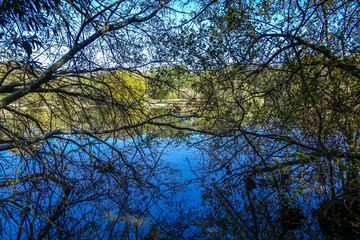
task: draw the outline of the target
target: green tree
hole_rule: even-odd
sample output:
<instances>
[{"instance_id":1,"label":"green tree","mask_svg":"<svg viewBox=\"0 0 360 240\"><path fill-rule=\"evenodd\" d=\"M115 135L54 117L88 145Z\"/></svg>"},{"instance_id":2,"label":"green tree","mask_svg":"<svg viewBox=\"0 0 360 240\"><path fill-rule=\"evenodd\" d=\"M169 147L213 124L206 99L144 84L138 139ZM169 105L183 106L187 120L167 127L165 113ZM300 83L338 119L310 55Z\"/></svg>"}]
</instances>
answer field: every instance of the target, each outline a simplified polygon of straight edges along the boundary
<instances>
[{"instance_id":1,"label":"green tree","mask_svg":"<svg viewBox=\"0 0 360 240\"><path fill-rule=\"evenodd\" d=\"M1 238L33 239L64 238L120 238L144 237L150 229L140 224L152 204L171 192L172 170L160 161L155 148L150 155L144 152L140 146L150 125L163 127L163 122L178 121L184 117L166 113L153 113L149 107L145 107L145 81L141 71L153 65L159 65L166 62L151 55L159 49L154 42L156 37L184 24L182 18L189 20L187 12L177 12L176 8L186 6L184 1L145 1L139 0L89 1L57 1L35 0L29 1L1 1L0 26L0 148L1 152L0 211ZM171 19L176 12L177 20Z\"/></svg>"},{"instance_id":2,"label":"green tree","mask_svg":"<svg viewBox=\"0 0 360 240\"><path fill-rule=\"evenodd\" d=\"M203 95L203 109L208 109L209 113L202 115L208 124L203 124L198 127L219 136L231 136L240 143L237 148L249 156L251 160L237 166L238 171L233 173L232 177L241 179L244 169L248 168L258 180L266 173L282 176L290 174L291 178L298 179L297 176L306 176L306 179L312 179L308 185L309 189L314 189L312 199L320 198L331 205L339 197L343 203L359 196L359 174L358 163L360 158L359 147L359 60L359 13L360 6L358 1L269 1L220 1L205 10L205 14L198 18L197 26L191 31L182 31L188 47L178 53L194 70L203 72L208 69L209 74L201 83L201 89L207 93ZM296 191L303 189L300 184L287 193L281 186L276 187L282 203L289 204ZM358 217L348 221L354 226L348 233L358 236ZM344 229L334 227L327 232L342 234ZM356 214L359 206L356 202L350 212ZM345 226L346 219L334 220L336 223Z\"/></svg>"},{"instance_id":3,"label":"green tree","mask_svg":"<svg viewBox=\"0 0 360 240\"><path fill-rule=\"evenodd\" d=\"M164 66L150 68L148 79L148 93L151 98L159 99L168 98L184 98L188 97L187 91L191 90L191 86L194 81L194 77L188 71L184 65L169 66L163 65Z\"/></svg>"},{"instance_id":4,"label":"green tree","mask_svg":"<svg viewBox=\"0 0 360 240\"><path fill-rule=\"evenodd\" d=\"M1 2L0 30L0 103L1 197L1 233L4 238L98 238L155 236L159 232L180 237L188 223L175 220L179 228L148 229L141 224L152 204L162 197L169 200L177 189L173 181L176 173L160 161L161 150L151 149L149 154L139 146L150 139L161 145L143 134L168 128L199 133L210 140L198 142L207 155L197 172L204 186L204 203L215 213L201 216L213 224L197 224L205 230L196 235L202 237L293 237L297 228L323 230L327 233L359 238L359 148L360 34L359 1L325 0L286 1L280 0L238 1L221 0L167 1L122 0L116 1L73 1L17 0ZM198 96L188 99L192 111L179 112L173 109L151 110L149 98L181 97L191 87ZM292 220L291 213L302 213L301 209L313 207L315 202L317 209L309 222L320 222L319 226L304 227L303 217ZM282 226L269 229L265 223L272 223L276 214ZM182 119L196 117L194 123L184 125ZM305 238L313 236L310 230L302 234ZM215 226L220 232L205 232Z\"/></svg>"}]
</instances>

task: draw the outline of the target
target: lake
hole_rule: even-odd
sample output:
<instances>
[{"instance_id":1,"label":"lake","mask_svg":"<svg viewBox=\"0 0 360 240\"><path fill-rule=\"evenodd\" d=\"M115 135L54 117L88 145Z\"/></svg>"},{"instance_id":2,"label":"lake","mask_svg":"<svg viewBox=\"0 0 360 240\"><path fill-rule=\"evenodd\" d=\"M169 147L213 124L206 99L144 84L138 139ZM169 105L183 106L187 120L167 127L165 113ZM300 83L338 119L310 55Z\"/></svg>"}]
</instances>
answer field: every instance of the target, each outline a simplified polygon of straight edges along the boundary
<instances>
[{"instance_id":1,"label":"lake","mask_svg":"<svg viewBox=\"0 0 360 240\"><path fill-rule=\"evenodd\" d=\"M282 170L267 171L264 167L260 172L261 161L255 153L251 152L251 146L244 144L245 140L238 136L230 136L218 138L196 134L191 134L181 137L162 137L155 134L145 134L140 136L115 138L107 136L80 137L63 135L38 145L31 154L23 152L1 152L1 192L0 235L3 239L158 239L324 239L324 235L317 219L317 210L326 199L324 186L312 175L303 171L311 172L310 167L299 164ZM292 151L287 148L282 153Z\"/></svg>"}]
</instances>

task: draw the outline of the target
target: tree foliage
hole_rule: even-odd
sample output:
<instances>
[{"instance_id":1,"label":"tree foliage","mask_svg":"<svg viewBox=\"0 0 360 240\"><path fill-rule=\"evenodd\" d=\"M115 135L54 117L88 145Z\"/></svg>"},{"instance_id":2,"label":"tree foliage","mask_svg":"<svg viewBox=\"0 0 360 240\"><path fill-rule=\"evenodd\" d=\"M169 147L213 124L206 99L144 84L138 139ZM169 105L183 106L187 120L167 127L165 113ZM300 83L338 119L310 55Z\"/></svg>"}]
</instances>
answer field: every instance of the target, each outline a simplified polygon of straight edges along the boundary
<instances>
[{"instance_id":1,"label":"tree foliage","mask_svg":"<svg viewBox=\"0 0 360 240\"><path fill-rule=\"evenodd\" d=\"M306 205L298 193L306 194L310 199L322 199L324 206L340 198L342 202L350 202L359 195L359 100L358 96L359 82L359 12L360 6L358 1L262 1L220 1L205 10L205 14L200 16L192 32L185 29L182 34L188 36L187 48L183 49L177 54L196 71L209 71L208 75L203 74L200 89L204 91L202 113L207 124L198 125L202 130L212 132L214 135L232 137L238 150L232 156L222 155L230 147L220 140L208 149L211 153L214 146L218 148L210 166L222 165L224 169L231 163L235 164L237 171L229 172L230 176L225 176L230 186L235 186L241 178L245 183L247 174L254 182L265 182L276 190L272 195L278 194L281 204L296 206L292 204ZM307 187L294 184L291 192L278 182L283 176L290 176L294 179L308 181ZM346 221L358 226L358 218L350 220L342 219L335 224L347 226ZM345 229L337 228L324 230L328 233L342 235ZM248 155L250 160L237 164L240 153ZM350 237L358 236L358 228L351 229ZM354 204L352 212L356 215L358 205ZM328 213L320 212L324 215L317 219L324 219ZM261 229L257 230L257 237L261 236ZM260 228L260 221L253 227ZM221 164L225 159L229 164ZM344 207L339 203L339 211ZM271 175L277 176L271 181Z\"/></svg>"},{"instance_id":2,"label":"tree foliage","mask_svg":"<svg viewBox=\"0 0 360 240\"><path fill-rule=\"evenodd\" d=\"M359 184L360 72L360 1L318 0L202 1L153 1L131 0L107 1L2 1L0 17L0 109L1 191L1 225L8 229L16 229L17 238L101 238L119 236L123 238L159 238L167 236L180 238L191 224L197 225L192 236L200 238L245 238L250 239L295 237L313 238L315 229L338 236L348 232L350 237L359 237L358 199L360 192ZM140 227L150 208L162 199L170 199L181 186L176 180L176 172L161 161L163 138L157 138L164 129L183 131L167 134L183 136L190 132L202 134L197 144L206 157L199 164L196 175L202 184L202 202L206 207L199 210L199 218L195 219L186 214L172 218L165 212L144 228ZM152 108L153 100L180 98L188 103L185 110L180 107ZM333 214L335 210L355 214L350 217ZM143 150L141 144L156 147ZM175 198L167 203L176 207ZM299 236L296 228L304 230ZM303 226L310 222L319 224ZM184 122L191 117L191 124ZM71 218L71 224L65 224Z\"/></svg>"},{"instance_id":3,"label":"tree foliage","mask_svg":"<svg viewBox=\"0 0 360 240\"><path fill-rule=\"evenodd\" d=\"M177 13L178 21L170 21L177 4L183 5L182 1L51 1L36 0L32 1L2 1L0 19L1 34L0 43L1 52L0 77L1 115L0 124L1 174L0 185L1 191L0 238L36 239L53 238L132 238L139 235L142 220L152 206L181 185L173 186L173 170L161 161L156 149L148 153L140 147L146 140L144 134L149 132L149 125L159 125L159 119L166 118L182 119L172 114L154 112L145 104L147 100L145 80L146 74L140 71L159 60L151 57L155 48L153 43L155 36L181 24L180 19L187 16L187 12ZM146 224L141 237L151 233L151 223ZM155 222L167 217L164 215L156 216Z\"/></svg>"}]
</instances>

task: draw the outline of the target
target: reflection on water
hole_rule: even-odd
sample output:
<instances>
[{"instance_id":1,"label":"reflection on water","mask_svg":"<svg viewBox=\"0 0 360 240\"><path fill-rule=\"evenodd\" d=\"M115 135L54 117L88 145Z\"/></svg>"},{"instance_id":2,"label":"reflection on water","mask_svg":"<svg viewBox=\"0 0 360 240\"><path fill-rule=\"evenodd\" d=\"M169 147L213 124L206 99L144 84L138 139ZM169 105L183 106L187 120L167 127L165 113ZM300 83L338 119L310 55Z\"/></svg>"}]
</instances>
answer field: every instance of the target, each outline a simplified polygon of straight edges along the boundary
<instances>
[{"instance_id":1,"label":"reflection on water","mask_svg":"<svg viewBox=\"0 0 360 240\"><path fill-rule=\"evenodd\" d=\"M1 152L1 199L0 236L4 239L71 239L75 238L84 239L323 239L325 235L320 231L329 232L334 236L348 233L350 239L358 233L352 224L359 222L359 201L355 199L340 200L325 206L326 197L323 193L327 191L315 175L309 174L309 166L298 165L290 169L285 167L278 170L257 168L256 155L246 154L240 139L228 137L220 139L204 140L198 135L182 139L158 138L144 135L136 138L115 139L77 138L63 135L57 140L50 140L40 149L34 149L33 154L9 153ZM331 219L347 212L354 215L346 221L334 223ZM329 208L333 211L324 211Z\"/></svg>"}]
</instances>

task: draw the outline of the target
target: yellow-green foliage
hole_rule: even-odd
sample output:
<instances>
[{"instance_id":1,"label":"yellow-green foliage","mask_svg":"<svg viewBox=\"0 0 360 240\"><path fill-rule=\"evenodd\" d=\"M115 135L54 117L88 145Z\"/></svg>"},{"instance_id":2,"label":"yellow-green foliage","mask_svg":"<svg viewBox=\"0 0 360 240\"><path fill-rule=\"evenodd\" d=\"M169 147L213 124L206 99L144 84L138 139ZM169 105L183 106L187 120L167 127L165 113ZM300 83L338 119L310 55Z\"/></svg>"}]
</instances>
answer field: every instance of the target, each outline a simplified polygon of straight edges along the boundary
<instances>
[{"instance_id":1,"label":"yellow-green foliage","mask_svg":"<svg viewBox=\"0 0 360 240\"><path fill-rule=\"evenodd\" d=\"M146 87L145 79L141 76L127 71L118 71L104 74L99 76L99 84L101 84L101 87L105 94L113 99L118 102L125 104L132 104L136 103L140 104L144 100L144 96Z\"/></svg>"}]
</instances>

